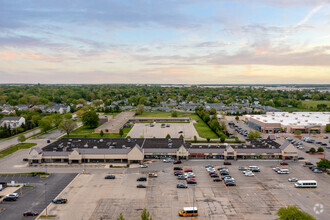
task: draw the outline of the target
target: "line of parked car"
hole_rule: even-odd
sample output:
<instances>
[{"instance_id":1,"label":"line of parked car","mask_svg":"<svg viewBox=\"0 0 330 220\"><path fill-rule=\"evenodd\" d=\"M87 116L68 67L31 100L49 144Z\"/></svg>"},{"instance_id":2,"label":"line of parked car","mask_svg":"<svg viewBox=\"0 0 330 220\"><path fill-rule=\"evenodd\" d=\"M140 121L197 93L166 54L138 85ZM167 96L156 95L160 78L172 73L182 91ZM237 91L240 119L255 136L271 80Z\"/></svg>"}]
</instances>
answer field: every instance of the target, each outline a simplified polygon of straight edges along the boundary
<instances>
[{"instance_id":1,"label":"line of parked car","mask_svg":"<svg viewBox=\"0 0 330 220\"><path fill-rule=\"evenodd\" d=\"M177 188L187 188L188 186L186 184L191 184L197 184L196 178L195 180L196 175L194 174L192 169L186 169L184 170L180 167L175 167L173 168L174 172L174 175L178 177L176 178L179 180L186 180L186 182L187 183L185 184L181 183L179 183L177 184Z\"/></svg>"},{"instance_id":2,"label":"line of parked car","mask_svg":"<svg viewBox=\"0 0 330 220\"><path fill-rule=\"evenodd\" d=\"M327 143L324 143L320 141L315 142L315 139L308 137L302 137L301 140L306 142L309 143L313 143L318 144L329 149L330 147L330 146L329 144L329 147ZM323 139L328 139L328 136L324 136ZM328 142L330 143L330 141Z\"/></svg>"},{"instance_id":3,"label":"line of parked car","mask_svg":"<svg viewBox=\"0 0 330 220\"><path fill-rule=\"evenodd\" d=\"M216 170L213 165L207 164L209 165L205 165L205 168L206 170L209 174L211 178L215 178L212 180L215 182L219 182L223 180L226 186L236 186L236 182L234 178L230 176L228 168L224 167L217 168L218 172L219 172L220 176L217 174ZM220 177L221 175L221 179Z\"/></svg>"}]
</instances>

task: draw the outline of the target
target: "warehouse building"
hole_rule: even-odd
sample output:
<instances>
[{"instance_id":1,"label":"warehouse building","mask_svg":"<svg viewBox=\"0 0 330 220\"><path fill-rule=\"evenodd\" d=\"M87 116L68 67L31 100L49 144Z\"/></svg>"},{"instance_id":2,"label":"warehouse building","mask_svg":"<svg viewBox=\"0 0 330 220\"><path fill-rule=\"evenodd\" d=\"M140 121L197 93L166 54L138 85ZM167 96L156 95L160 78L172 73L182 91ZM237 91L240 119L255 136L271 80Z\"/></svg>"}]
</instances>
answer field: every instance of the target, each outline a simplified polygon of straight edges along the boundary
<instances>
[{"instance_id":1,"label":"warehouse building","mask_svg":"<svg viewBox=\"0 0 330 220\"><path fill-rule=\"evenodd\" d=\"M151 159L161 159L165 158L182 159L224 159L228 160L247 159L296 159L298 156L297 150L293 145L288 142L282 145L269 139L259 140L249 140L246 145L242 144L236 144L230 145L228 144L218 145L185 143L184 139L176 138L171 139L159 138L136 138L132 139L118 138L106 138L102 139L96 138L64 138L50 144L42 149L35 147L30 150L28 158L29 164L52 163L69 163L67 164L77 163L143 163L144 160Z\"/></svg>"},{"instance_id":2,"label":"warehouse building","mask_svg":"<svg viewBox=\"0 0 330 220\"><path fill-rule=\"evenodd\" d=\"M303 133L310 133L314 131L318 133L325 132L326 125L330 123L330 112L295 112L291 113L285 112L270 112L263 115L245 115L243 120L247 121L247 122L250 127L263 133L270 133L268 134L283 132L289 133L293 133L297 130L299 130Z\"/></svg>"}]
</instances>

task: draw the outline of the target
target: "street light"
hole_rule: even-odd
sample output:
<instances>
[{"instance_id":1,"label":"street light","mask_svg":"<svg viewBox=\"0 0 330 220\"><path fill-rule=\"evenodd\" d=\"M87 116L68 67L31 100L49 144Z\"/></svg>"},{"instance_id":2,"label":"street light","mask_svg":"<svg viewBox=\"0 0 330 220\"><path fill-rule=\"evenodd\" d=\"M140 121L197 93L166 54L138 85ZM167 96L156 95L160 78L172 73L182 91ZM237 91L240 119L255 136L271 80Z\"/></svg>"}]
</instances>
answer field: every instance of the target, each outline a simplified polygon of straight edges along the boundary
<instances>
[{"instance_id":1,"label":"street light","mask_svg":"<svg viewBox=\"0 0 330 220\"><path fill-rule=\"evenodd\" d=\"M45 183L45 198L46 212L46 217L48 217L47 208L47 204L46 191L46 187L47 183Z\"/></svg>"},{"instance_id":2,"label":"street light","mask_svg":"<svg viewBox=\"0 0 330 220\"><path fill-rule=\"evenodd\" d=\"M195 200L194 195L195 197L195 185L193 185L192 189L193 187L193 215L192 219L194 220L195 219L194 214L195 205L194 207Z\"/></svg>"}]
</instances>

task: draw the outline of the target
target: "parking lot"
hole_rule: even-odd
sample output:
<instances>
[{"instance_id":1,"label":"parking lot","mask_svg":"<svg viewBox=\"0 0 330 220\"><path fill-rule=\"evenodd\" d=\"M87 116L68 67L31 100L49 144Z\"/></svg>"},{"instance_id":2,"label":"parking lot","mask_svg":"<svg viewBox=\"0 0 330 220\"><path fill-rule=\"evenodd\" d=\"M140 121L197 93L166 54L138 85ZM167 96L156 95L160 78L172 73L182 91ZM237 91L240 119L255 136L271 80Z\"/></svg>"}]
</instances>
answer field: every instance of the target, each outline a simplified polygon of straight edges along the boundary
<instances>
[{"instance_id":1,"label":"parking lot","mask_svg":"<svg viewBox=\"0 0 330 220\"><path fill-rule=\"evenodd\" d=\"M165 138L168 133L172 138L179 138L181 134L186 139L192 139L195 137L193 136L199 137L197 132L192 122L190 123L164 123L170 127L166 127L166 126L162 128L162 123L153 123L154 127L151 127L149 123L148 124L140 123L136 123L128 134L127 136L129 136L133 138L139 138L142 136L146 138L154 138L152 137L161 138ZM183 133L178 133L181 131Z\"/></svg>"},{"instance_id":2,"label":"parking lot","mask_svg":"<svg viewBox=\"0 0 330 220\"><path fill-rule=\"evenodd\" d=\"M199 211L199 219L276 219L275 213L281 207L288 205L297 205L302 209L319 219L329 219L329 193L328 189L329 177L325 174L317 174L310 171L307 167L303 167L300 162L290 162L286 168L290 169L291 174L276 174L272 169L278 161L232 161L233 165L227 166L231 176L235 178L237 186L226 186L223 182L213 182L203 166L209 163L219 166L223 166L221 161L185 161L183 167L192 169L196 176L197 185L188 185L187 189L176 188L177 182L185 183L184 179L179 181L173 174L173 164L158 162L152 164L147 168L135 168L121 174L116 174L116 180L103 179L106 172L81 175L65 190L61 196L68 199L68 204L60 205L50 205L48 214L55 214L60 219L111 219L116 219L121 212L126 219L139 219L142 208L147 208L154 219L179 219L178 212L184 207L193 206L193 196L195 200L195 205ZM287 181L291 176L300 179L313 179L318 181L318 189L298 189L294 187L294 183ZM246 177L238 170L238 166L248 166L257 165L262 170L253 177ZM158 172L158 178L148 178L147 182L137 182L136 179L141 176L145 176L148 171ZM147 188L143 189L135 188L138 183L145 183Z\"/></svg>"},{"instance_id":3,"label":"parking lot","mask_svg":"<svg viewBox=\"0 0 330 220\"><path fill-rule=\"evenodd\" d=\"M49 203L68 185L77 174L51 174L48 178L42 179L39 176L33 177L30 175L0 175L0 182L9 182L14 181L18 184L28 184L34 187L23 187L15 192L19 193L19 197L16 201L12 201L8 202L4 201L0 204L0 219L33 219L36 217L23 217L23 213L26 211L33 211L42 212Z\"/></svg>"}]
</instances>

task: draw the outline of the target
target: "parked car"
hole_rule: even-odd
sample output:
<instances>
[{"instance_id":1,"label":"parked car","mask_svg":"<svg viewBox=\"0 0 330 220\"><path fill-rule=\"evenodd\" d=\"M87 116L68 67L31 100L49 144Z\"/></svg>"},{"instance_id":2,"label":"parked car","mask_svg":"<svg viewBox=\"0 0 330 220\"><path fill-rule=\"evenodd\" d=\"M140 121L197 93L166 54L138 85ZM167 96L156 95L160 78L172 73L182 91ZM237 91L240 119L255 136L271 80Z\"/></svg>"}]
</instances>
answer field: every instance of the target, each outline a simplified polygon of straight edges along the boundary
<instances>
[{"instance_id":1,"label":"parked car","mask_svg":"<svg viewBox=\"0 0 330 220\"><path fill-rule=\"evenodd\" d=\"M289 174L290 173L288 169L280 169L280 170L276 172L279 174Z\"/></svg>"},{"instance_id":2,"label":"parked car","mask_svg":"<svg viewBox=\"0 0 330 220\"><path fill-rule=\"evenodd\" d=\"M67 199L59 198L58 199L54 199L53 198L52 203L57 204L63 204L67 203Z\"/></svg>"},{"instance_id":3,"label":"parked car","mask_svg":"<svg viewBox=\"0 0 330 220\"><path fill-rule=\"evenodd\" d=\"M226 184L224 185L229 186L236 186L236 183L233 181L228 181L224 183Z\"/></svg>"},{"instance_id":4,"label":"parked car","mask_svg":"<svg viewBox=\"0 0 330 220\"><path fill-rule=\"evenodd\" d=\"M289 178L288 181L291 182L297 182L298 180L299 179L292 177L294 178Z\"/></svg>"},{"instance_id":5,"label":"parked car","mask_svg":"<svg viewBox=\"0 0 330 220\"><path fill-rule=\"evenodd\" d=\"M197 184L197 182L195 180L189 179L187 180L187 184Z\"/></svg>"},{"instance_id":6,"label":"parked car","mask_svg":"<svg viewBox=\"0 0 330 220\"><path fill-rule=\"evenodd\" d=\"M172 161L168 159L164 159L163 162L166 163L170 163Z\"/></svg>"},{"instance_id":7,"label":"parked car","mask_svg":"<svg viewBox=\"0 0 330 220\"><path fill-rule=\"evenodd\" d=\"M138 188L146 188L146 185L142 184L138 184L137 187Z\"/></svg>"},{"instance_id":8,"label":"parked car","mask_svg":"<svg viewBox=\"0 0 330 220\"><path fill-rule=\"evenodd\" d=\"M214 178L213 181L216 182L220 182L222 180L219 178Z\"/></svg>"},{"instance_id":9,"label":"parked car","mask_svg":"<svg viewBox=\"0 0 330 220\"><path fill-rule=\"evenodd\" d=\"M23 158L23 161L28 161L28 158Z\"/></svg>"},{"instance_id":10,"label":"parked car","mask_svg":"<svg viewBox=\"0 0 330 220\"><path fill-rule=\"evenodd\" d=\"M19 196L19 194L17 193L10 193L12 194L7 194L6 197L7 197L10 198L8 197L12 198L16 198L16 200Z\"/></svg>"},{"instance_id":11,"label":"parked car","mask_svg":"<svg viewBox=\"0 0 330 220\"><path fill-rule=\"evenodd\" d=\"M149 166L145 164L143 164L139 166L142 168L147 168Z\"/></svg>"},{"instance_id":12,"label":"parked car","mask_svg":"<svg viewBox=\"0 0 330 220\"><path fill-rule=\"evenodd\" d=\"M209 164L208 164L204 166L206 167L204 168L212 167L213 169L213 165Z\"/></svg>"},{"instance_id":13,"label":"parked car","mask_svg":"<svg viewBox=\"0 0 330 220\"><path fill-rule=\"evenodd\" d=\"M180 167L174 167L173 170L184 170Z\"/></svg>"},{"instance_id":14,"label":"parked car","mask_svg":"<svg viewBox=\"0 0 330 220\"><path fill-rule=\"evenodd\" d=\"M222 164L227 165L231 165L231 162L228 162L226 161Z\"/></svg>"},{"instance_id":15,"label":"parked car","mask_svg":"<svg viewBox=\"0 0 330 220\"><path fill-rule=\"evenodd\" d=\"M186 180L187 178L183 175L179 175L178 178L180 180Z\"/></svg>"},{"instance_id":16,"label":"parked car","mask_svg":"<svg viewBox=\"0 0 330 220\"><path fill-rule=\"evenodd\" d=\"M249 177L254 176L254 173L250 172L246 172L245 175L246 176L251 176Z\"/></svg>"},{"instance_id":17,"label":"parked car","mask_svg":"<svg viewBox=\"0 0 330 220\"><path fill-rule=\"evenodd\" d=\"M315 173L323 173L323 171L319 169L317 169L317 168L312 171Z\"/></svg>"},{"instance_id":18,"label":"parked car","mask_svg":"<svg viewBox=\"0 0 330 220\"><path fill-rule=\"evenodd\" d=\"M149 175L148 176L152 178L155 178L159 176L155 173L149 173Z\"/></svg>"},{"instance_id":19,"label":"parked car","mask_svg":"<svg viewBox=\"0 0 330 220\"><path fill-rule=\"evenodd\" d=\"M245 167L238 167L238 170L242 171L246 171L248 169Z\"/></svg>"},{"instance_id":20,"label":"parked car","mask_svg":"<svg viewBox=\"0 0 330 220\"><path fill-rule=\"evenodd\" d=\"M226 175L221 177L223 180L227 178L231 178L231 176L230 175Z\"/></svg>"},{"instance_id":21,"label":"parked car","mask_svg":"<svg viewBox=\"0 0 330 220\"><path fill-rule=\"evenodd\" d=\"M308 166L313 165L313 163L309 162L305 162L305 165Z\"/></svg>"},{"instance_id":22,"label":"parked car","mask_svg":"<svg viewBox=\"0 0 330 220\"><path fill-rule=\"evenodd\" d=\"M220 171L223 170L227 170L229 168L225 167L220 167L216 169Z\"/></svg>"},{"instance_id":23,"label":"parked car","mask_svg":"<svg viewBox=\"0 0 330 220\"><path fill-rule=\"evenodd\" d=\"M285 162L281 162L280 165L287 165L289 164Z\"/></svg>"},{"instance_id":24,"label":"parked car","mask_svg":"<svg viewBox=\"0 0 330 220\"><path fill-rule=\"evenodd\" d=\"M173 164L181 164L183 162L180 160L176 160L178 161L174 161Z\"/></svg>"},{"instance_id":25,"label":"parked car","mask_svg":"<svg viewBox=\"0 0 330 220\"><path fill-rule=\"evenodd\" d=\"M182 183L178 183L177 186L177 188L188 188L188 186Z\"/></svg>"},{"instance_id":26,"label":"parked car","mask_svg":"<svg viewBox=\"0 0 330 220\"><path fill-rule=\"evenodd\" d=\"M302 157L299 157L296 159L300 160L304 160L306 158Z\"/></svg>"},{"instance_id":27,"label":"parked car","mask_svg":"<svg viewBox=\"0 0 330 220\"><path fill-rule=\"evenodd\" d=\"M175 172L174 173L175 176L183 175L183 172L179 171Z\"/></svg>"},{"instance_id":28,"label":"parked car","mask_svg":"<svg viewBox=\"0 0 330 220\"><path fill-rule=\"evenodd\" d=\"M115 179L115 176L113 175L105 175L105 179Z\"/></svg>"},{"instance_id":29,"label":"parked car","mask_svg":"<svg viewBox=\"0 0 330 220\"><path fill-rule=\"evenodd\" d=\"M18 199L15 197L6 197L2 200L7 201L15 201Z\"/></svg>"},{"instance_id":30,"label":"parked car","mask_svg":"<svg viewBox=\"0 0 330 220\"><path fill-rule=\"evenodd\" d=\"M140 177L136 180L139 181L147 181L147 178L145 177Z\"/></svg>"},{"instance_id":31,"label":"parked car","mask_svg":"<svg viewBox=\"0 0 330 220\"><path fill-rule=\"evenodd\" d=\"M34 211L27 211L23 213L23 216L37 216L40 214L38 212Z\"/></svg>"},{"instance_id":32,"label":"parked car","mask_svg":"<svg viewBox=\"0 0 330 220\"><path fill-rule=\"evenodd\" d=\"M229 172L225 171L223 172L221 172L220 175L222 176L229 175Z\"/></svg>"},{"instance_id":33,"label":"parked car","mask_svg":"<svg viewBox=\"0 0 330 220\"><path fill-rule=\"evenodd\" d=\"M280 170L282 168L278 167L274 167L273 170L276 172Z\"/></svg>"},{"instance_id":34,"label":"parked car","mask_svg":"<svg viewBox=\"0 0 330 220\"><path fill-rule=\"evenodd\" d=\"M193 170L191 169L188 169L184 170L184 172L193 172Z\"/></svg>"},{"instance_id":35,"label":"parked car","mask_svg":"<svg viewBox=\"0 0 330 220\"><path fill-rule=\"evenodd\" d=\"M217 174L211 174L210 177L214 178L218 178L220 176Z\"/></svg>"}]
</instances>

